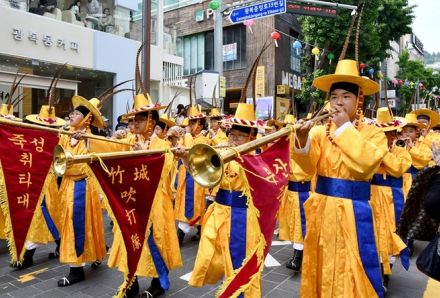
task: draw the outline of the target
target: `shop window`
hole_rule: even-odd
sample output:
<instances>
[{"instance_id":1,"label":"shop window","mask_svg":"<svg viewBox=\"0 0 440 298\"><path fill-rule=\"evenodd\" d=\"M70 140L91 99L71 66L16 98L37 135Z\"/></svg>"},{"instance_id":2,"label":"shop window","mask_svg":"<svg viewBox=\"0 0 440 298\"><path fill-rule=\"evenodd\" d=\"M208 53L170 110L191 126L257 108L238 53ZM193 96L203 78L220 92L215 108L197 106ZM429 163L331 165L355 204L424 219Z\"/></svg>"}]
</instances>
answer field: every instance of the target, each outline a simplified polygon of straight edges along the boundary
<instances>
[{"instance_id":1,"label":"shop window","mask_svg":"<svg viewBox=\"0 0 440 298\"><path fill-rule=\"evenodd\" d=\"M292 71L301 72L301 56L300 58L301 53L301 49L295 49L293 46L293 44L294 40L293 40L290 45L290 68Z\"/></svg>"},{"instance_id":2,"label":"shop window","mask_svg":"<svg viewBox=\"0 0 440 298\"><path fill-rule=\"evenodd\" d=\"M184 75L188 75L197 73L205 68L205 37L204 33L187 36L180 39L178 43L179 51L184 59Z\"/></svg>"}]
</instances>

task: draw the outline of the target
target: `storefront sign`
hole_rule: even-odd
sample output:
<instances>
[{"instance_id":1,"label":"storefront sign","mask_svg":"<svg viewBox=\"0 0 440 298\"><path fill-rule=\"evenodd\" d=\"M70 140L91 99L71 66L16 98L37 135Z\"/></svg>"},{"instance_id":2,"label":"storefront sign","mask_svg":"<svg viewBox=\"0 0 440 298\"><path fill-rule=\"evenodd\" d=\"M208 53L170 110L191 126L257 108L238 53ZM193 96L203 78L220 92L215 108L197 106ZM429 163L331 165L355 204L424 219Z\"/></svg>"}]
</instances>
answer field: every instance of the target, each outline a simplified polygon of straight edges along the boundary
<instances>
[{"instance_id":1,"label":"storefront sign","mask_svg":"<svg viewBox=\"0 0 440 298\"><path fill-rule=\"evenodd\" d=\"M235 43L231 44L223 45L223 62L232 61L236 60L237 58L237 43Z\"/></svg>"},{"instance_id":2,"label":"storefront sign","mask_svg":"<svg viewBox=\"0 0 440 298\"><path fill-rule=\"evenodd\" d=\"M204 10L197 10L195 13L195 18L196 22L200 22L204 21Z\"/></svg>"},{"instance_id":3,"label":"storefront sign","mask_svg":"<svg viewBox=\"0 0 440 298\"><path fill-rule=\"evenodd\" d=\"M290 13L300 15L317 16L322 17L335 18L337 15L337 9L333 8L324 7L313 5L301 4L288 2L287 5L287 12Z\"/></svg>"},{"instance_id":4,"label":"storefront sign","mask_svg":"<svg viewBox=\"0 0 440 298\"><path fill-rule=\"evenodd\" d=\"M219 79L219 97L222 98L226 97L226 78L224 76L220 76Z\"/></svg>"},{"instance_id":5,"label":"storefront sign","mask_svg":"<svg viewBox=\"0 0 440 298\"><path fill-rule=\"evenodd\" d=\"M261 65L262 66L258 66L256 72L256 84L255 82L256 93L257 97L264 97L265 95L265 66Z\"/></svg>"},{"instance_id":6,"label":"storefront sign","mask_svg":"<svg viewBox=\"0 0 440 298\"><path fill-rule=\"evenodd\" d=\"M285 95L290 93L289 90L290 89L288 85L277 85L277 94L281 95Z\"/></svg>"},{"instance_id":7,"label":"storefront sign","mask_svg":"<svg viewBox=\"0 0 440 298\"><path fill-rule=\"evenodd\" d=\"M283 85L287 85L290 87L295 89L296 90L302 90L302 77L299 75L284 71L282 71L282 83Z\"/></svg>"},{"instance_id":8,"label":"storefront sign","mask_svg":"<svg viewBox=\"0 0 440 298\"><path fill-rule=\"evenodd\" d=\"M28 41L35 45L42 44L46 47L56 47L65 50L68 48L73 51L79 52L79 43L76 41L67 41L63 38L56 37L49 34L40 34L34 31L30 30L26 30L19 27L14 27L12 30L12 34L13 38L17 41L25 41L27 36Z\"/></svg>"}]
</instances>

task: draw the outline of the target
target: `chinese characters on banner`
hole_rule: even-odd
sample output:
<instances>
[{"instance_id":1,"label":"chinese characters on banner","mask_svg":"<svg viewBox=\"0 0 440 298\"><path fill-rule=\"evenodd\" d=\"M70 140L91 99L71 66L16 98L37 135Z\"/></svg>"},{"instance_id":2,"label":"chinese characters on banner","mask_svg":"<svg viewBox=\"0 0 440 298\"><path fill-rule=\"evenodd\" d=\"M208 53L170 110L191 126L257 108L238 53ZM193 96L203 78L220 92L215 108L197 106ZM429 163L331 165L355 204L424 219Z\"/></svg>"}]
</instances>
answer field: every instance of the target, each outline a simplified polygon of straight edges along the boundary
<instances>
[{"instance_id":1,"label":"chinese characters on banner","mask_svg":"<svg viewBox=\"0 0 440 298\"><path fill-rule=\"evenodd\" d=\"M24 247L24 244L33 216L41 195L43 186L52 163L52 153L54 148L58 143L58 138L57 134L28 128L23 128L0 124L0 158L1 162L3 179L1 187L5 190L7 203L8 214L5 215L10 219L10 225L6 226L8 241L11 243L10 250L13 261L17 261Z\"/></svg>"},{"instance_id":2,"label":"chinese characters on banner","mask_svg":"<svg viewBox=\"0 0 440 298\"><path fill-rule=\"evenodd\" d=\"M108 204L121 231L127 254L127 261L128 273L125 279L128 286L133 278L136 271L145 240L147 226L152 205L160 179L165 157L161 154L148 156L123 158L106 161L104 163L108 169L108 173L102 168L99 162L91 164L91 167L108 200Z\"/></svg>"},{"instance_id":3,"label":"chinese characters on banner","mask_svg":"<svg viewBox=\"0 0 440 298\"><path fill-rule=\"evenodd\" d=\"M261 231L265 238L266 242L266 246L264 249L264 258L267 254L271 245L276 222L276 215L281 203L281 197L284 191L287 186L290 169L289 156L289 137L283 137L261 154L256 156L248 155L241 156L241 164L246 171L246 177L250 185L253 204L259 211L260 215L258 219ZM248 261L243 265L235 276L226 286L218 296L222 298L230 297L244 285L248 284L252 276L258 272L261 265L258 261L259 257L256 252L254 255L250 256ZM265 180L259 178L265 176ZM264 263L264 259L260 262Z\"/></svg>"}]
</instances>

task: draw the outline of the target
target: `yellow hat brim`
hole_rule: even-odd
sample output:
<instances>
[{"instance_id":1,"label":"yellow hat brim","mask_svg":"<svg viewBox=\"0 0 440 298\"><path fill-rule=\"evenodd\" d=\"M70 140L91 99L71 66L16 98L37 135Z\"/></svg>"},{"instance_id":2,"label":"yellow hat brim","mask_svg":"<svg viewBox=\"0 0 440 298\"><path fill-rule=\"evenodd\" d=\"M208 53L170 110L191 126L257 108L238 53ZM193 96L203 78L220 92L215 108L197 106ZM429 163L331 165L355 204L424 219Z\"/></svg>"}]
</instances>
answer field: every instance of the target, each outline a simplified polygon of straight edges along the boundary
<instances>
[{"instance_id":1,"label":"yellow hat brim","mask_svg":"<svg viewBox=\"0 0 440 298\"><path fill-rule=\"evenodd\" d=\"M94 117L94 119L92 125L93 125L99 128L103 128L106 127L105 123L99 110L93 105L85 98L81 96L77 95L76 95L72 97L72 104L74 108L75 109L80 106L84 106L91 112Z\"/></svg>"},{"instance_id":2,"label":"yellow hat brim","mask_svg":"<svg viewBox=\"0 0 440 298\"><path fill-rule=\"evenodd\" d=\"M159 104L152 104L154 105L145 106L138 109L134 109L123 115L126 116L133 116L140 113L143 113L151 111L156 110L158 111L166 108L168 106L157 105Z\"/></svg>"},{"instance_id":3,"label":"yellow hat brim","mask_svg":"<svg viewBox=\"0 0 440 298\"><path fill-rule=\"evenodd\" d=\"M424 115L428 116L430 119L430 123L433 124L438 123L440 120L440 116L436 112L429 109L417 109L419 110L415 110L414 112L417 116Z\"/></svg>"},{"instance_id":4,"label":"yellow hat brim","mask_svg":"<svg viewBox=\"0 0 440 298\"><path fill-rule=\"evenodd\" d=\"M159 122L161 122L165 123L168 128L175 126L177 124L173 121L168 119L163 118L159 118Z\"/></svg>"},{"instance_id":5,"label":"yellow hat brim","mask_svg":"<svg viewBox=\"0 0 440 298\"><path fill-rule=\"evenodd\" d=\"M331 87L335 83L346 82L355 84L359 86L363 92L364 95L371 95L377 93L379 90L379 85L375 82L371 80L359 76L345 75L335 74L329 74L331 75L326 75L315 78L313 82L313 86L325 92L329 92Z\"/></svg>"},{"instance_id":6,"label":"yellow hat brim","mask_svg":"<svg viewBox=\"0 0 440 298\"><path fill-rule=\"evenodd\" d=\"M50 123L42 121L36 118L40 115L37 114L34 114L26 116L26 120L27 120L33 123L42 125L46 126L57 127L63 126L67 123L65 120L58 117L56 117L56 121L54 123Z\"/></svg>"},{"instance_id":7,"label":"yellow hat brim","mask_svg":"<svg viewBox=\"0 0 440 298\"><path fill-rule=\"evenodd\" d=\"M0 114L0 118L5 119L3 120L12 121L21 122L24 121L20 118L16 117L13 115L6 115L6 116L2 114Z\"/></svg>"}]
</instances>

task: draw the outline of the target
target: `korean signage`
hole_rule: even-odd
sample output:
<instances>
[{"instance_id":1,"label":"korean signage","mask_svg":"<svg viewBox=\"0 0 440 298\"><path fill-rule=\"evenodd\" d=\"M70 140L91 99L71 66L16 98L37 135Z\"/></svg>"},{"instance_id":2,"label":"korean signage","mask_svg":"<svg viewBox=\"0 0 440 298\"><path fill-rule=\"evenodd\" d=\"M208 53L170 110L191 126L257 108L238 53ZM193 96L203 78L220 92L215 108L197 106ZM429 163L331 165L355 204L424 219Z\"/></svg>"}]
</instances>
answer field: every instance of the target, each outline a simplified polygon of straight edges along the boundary
<instances>
[{"instance_id":1,"label":"korean signage","mask_svg":"<svg viewBox=\"0 0 440 298\"><path fill-rule=\"evenodd\" d=\"M257 97L264 97L265 95L265 67L264 65L260 65L259 67L258 65L256 72L256 76L255 80L256 80L255 84L256 92Z\"/></svg>"},{"instance_id":2,"label":"korean signage","mask_svg":"<svg viewBox=\"0 0 440 298\"><path fill-rule=\"evenodd\" d=\"M333 8L317 6L316 5L312 5L293 3L289 1L287 4L287 12L299 15L317 16L322 17L335 18L337 15L337 9Z\"/></svg>"},{"instance_id":3,"label":"korean signage","mask_svg":"<svg viewBox=\"0 0 440 298\"><path fill-rule=\"evenodd\" d=\"M414 47L418 52L419 50L419 53L423 55L424 53L423 47L424 47L422 42L419 40L415 34L412 34L412 43Z\"/></svg>"},{"instance_id":4,"label":"korean signage","mask_svg":"<svg viewBox=\"0 0 440 298\"><path fill-rule=\"evenodd\" d=\"M232 61L237 60L237 43L235 43L231 44L223 45L223 62Z\"/></svg>"},{"instance_id":5,"label":"korean signage","mask_svg":"<svg viewBox=\"0 0 440 298\"><path fill-rule=\"evenodd\" d=\"M0 26L0 53L6 55L61 64L67 63L75 67L79 67L92 69L95 68L94 61L94 50L95 46L94 39L95 32L86 28L51 18L44 18L34 14L24 13L21 11L6 8L0 10L0 18L2 21L2 26Z\"/></svg>"},{"instance_id":6,"label":"korean signage","mask_svg":"<svg viewBox=\"0 0 440 298\"><path fill-rule=\"evenodd\" d=\"M233 24L242 22L249 19L257 19L275 15L287 12L286 11L286 0L266 0L268 1L263 1L252 3L251 5L234 8L231 11L229 18Z\"/></svg>"},{"instance_id":7,"label":"korean signage","mask_svg":"<svg viewBox=\"0 0 440 298\"><path fill-rule=\"evenodd\" d=\"M226 95L226 78L223 76L219 76L219 97L224 98Z\"/></svg>"}]
</instances>

